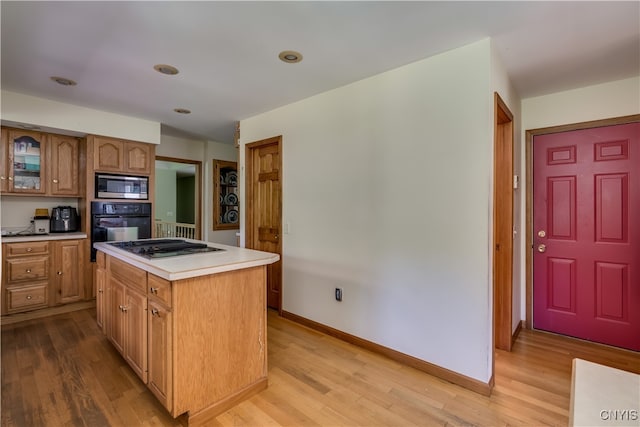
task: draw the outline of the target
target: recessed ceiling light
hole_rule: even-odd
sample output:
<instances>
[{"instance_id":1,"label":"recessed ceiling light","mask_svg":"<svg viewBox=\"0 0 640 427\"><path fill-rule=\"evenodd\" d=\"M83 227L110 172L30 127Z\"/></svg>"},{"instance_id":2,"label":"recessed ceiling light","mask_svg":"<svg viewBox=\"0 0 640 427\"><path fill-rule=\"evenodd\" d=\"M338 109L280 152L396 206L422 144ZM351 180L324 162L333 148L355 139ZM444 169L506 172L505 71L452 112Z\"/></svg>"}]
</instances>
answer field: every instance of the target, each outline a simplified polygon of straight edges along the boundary
<instances>
[{"instance_id":1,"label":"recessed ceiling light","mask_svg":"<svg viewBox=\"0 0 640 427\"><path fill-rule=\"evenodd\" d=\"M179 73L179 71L177 68L170 65L164 64L158 64L153 67L156 71L157 71L163 74L168 75L175 75Z\"/></svg>"},{"instance_id":2,"label":"recessed ceiling light","mask_svg":"<svg viewBox=\"0 0 640 427\"><path fill-rule=\"evenodd\" d=\"M189 114L192 112L188 109L182 108L176 108L175 107L174 112L181 114Z\"/></svg>"},{"instance_id":3,"label":"recessed ceiling light","mask_svg":"<svg viewBox=\"0 0 640 427\"><path fill-rule=\"evenodd\" d=\"M303 57L301 53L294 51L286 50L288 51L284 51L280 52L279 56L280 60L281 60L288 63L297 63L301 61Z\"/></svg>"},{"instance_id":4,"label":"recessed ceiling light","mask_svg":"<svg viewBox=\"0 0 640 427\"><path fill-rule=\"evenodd\" d=\"M78 84L74 81L66 78L55 76L51 76L50 79L55 82L61 85L66 86L74 86Z\"/></svg>"}]
</instances>

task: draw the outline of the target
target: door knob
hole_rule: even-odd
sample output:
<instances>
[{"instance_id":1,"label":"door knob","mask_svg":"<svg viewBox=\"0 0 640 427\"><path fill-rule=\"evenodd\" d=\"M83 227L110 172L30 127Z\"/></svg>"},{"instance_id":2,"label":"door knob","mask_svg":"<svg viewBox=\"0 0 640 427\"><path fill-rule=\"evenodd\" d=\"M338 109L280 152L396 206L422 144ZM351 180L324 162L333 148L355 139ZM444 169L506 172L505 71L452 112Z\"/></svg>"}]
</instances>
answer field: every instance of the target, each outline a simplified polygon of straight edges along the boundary
<instances>
[{"instance_id":1,"label":"door knob","mask_svg":"<svg viewBox=\"0 0 640 427\"><path fill-rule=\"evenodd\" d=\"M544 244L539 244L537 250L538 248L538 252L543 253L546 251L546 245Z\"/></svg>"}]
</instances>

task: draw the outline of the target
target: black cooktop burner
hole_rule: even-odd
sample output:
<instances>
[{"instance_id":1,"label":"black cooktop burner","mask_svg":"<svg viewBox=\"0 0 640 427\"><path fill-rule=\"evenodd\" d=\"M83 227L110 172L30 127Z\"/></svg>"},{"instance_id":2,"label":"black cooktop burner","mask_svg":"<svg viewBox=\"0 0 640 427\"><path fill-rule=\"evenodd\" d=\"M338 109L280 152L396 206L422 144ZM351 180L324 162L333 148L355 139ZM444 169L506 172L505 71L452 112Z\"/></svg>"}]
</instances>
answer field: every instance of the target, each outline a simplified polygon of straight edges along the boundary
<instances>
[{"instance_id":1,"label":"black cooktop burner","mask_svg":"<svg viewBox=\"0 0 640 427\"><path fill-rule=\"evenodd\" d=\"M154 240L144 240L132 241L114 242L109 244L120 249L126 250L131 253L151 259L176 256L218 251L224 251L224 249L217 248L208 246L203 243L188 242L183 240L169 239L156 239Z\"/></svg>"}]
</instances>

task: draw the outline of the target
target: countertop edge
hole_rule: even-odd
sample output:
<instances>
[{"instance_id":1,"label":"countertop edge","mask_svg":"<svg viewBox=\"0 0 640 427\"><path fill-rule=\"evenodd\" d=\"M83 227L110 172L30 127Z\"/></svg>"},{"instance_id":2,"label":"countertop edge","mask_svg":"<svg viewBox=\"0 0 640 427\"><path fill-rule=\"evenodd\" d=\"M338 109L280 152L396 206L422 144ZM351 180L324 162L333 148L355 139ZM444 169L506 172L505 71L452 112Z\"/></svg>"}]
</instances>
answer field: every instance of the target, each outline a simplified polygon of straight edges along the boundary
<instances>
[{"instance_id":1,"label":"countertop edge","mask_svg":"<svg viewBox=\"0 0 640 427\"><path fill-rule=\"evenodd\" d=\"M209 242L201 242L213 247L219 247L227 250L231 249L235 251L248 251L253 253L263 255L258 258L247 260L242 260L235 262L228 262L218 265L213 265L209 267L189 269L180 271L169 271L153 264L153 261L149 261L136 255L132 255L126 252L103 243L97 243L93 245L98 250L166 280L173 281L203 276L237 270L267 265L277 262L281 257L277 254L234 247L221 244L212 244ZM193 256L204 256L201 254L180 256L181 260Z\"/></svg>"},{"instance_id":2,"label":"countertop edge","mask_svg":"<svg viewBox=\"0 0 640 427\"><path fill-rule=\"evenodd\" d=\"M74 239L85 239L89 236L85 233L77 232L71 232L69 233L54 233L39 235L21 236L17 235L7 236L0 236L0 242L3 243L34 242L41 241L73 240Z\"/></svg>"}]
</instances>

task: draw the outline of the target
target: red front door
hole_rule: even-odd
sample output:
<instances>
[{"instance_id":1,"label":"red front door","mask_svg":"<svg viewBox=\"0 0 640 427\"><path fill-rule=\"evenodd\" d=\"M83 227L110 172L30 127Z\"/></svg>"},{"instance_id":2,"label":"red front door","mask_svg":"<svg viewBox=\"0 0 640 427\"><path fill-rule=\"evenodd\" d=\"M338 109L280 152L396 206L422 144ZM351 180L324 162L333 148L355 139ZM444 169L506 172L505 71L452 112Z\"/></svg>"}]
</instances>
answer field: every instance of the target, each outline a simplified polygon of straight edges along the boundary
<instances>
[{"instance_id":1,"label":"red front door","mask_svg":"<svg viewBox=\"0 0 640 427\"><path fill-rule=\"evenodd\" d=\"M533 142L533 228L534 235L533 320L534 328L640 351L640 123L611 126L536 136Z\"/></svg>"}]
</instances>

